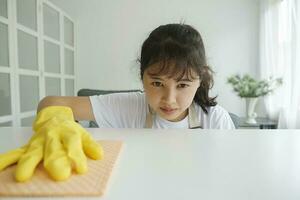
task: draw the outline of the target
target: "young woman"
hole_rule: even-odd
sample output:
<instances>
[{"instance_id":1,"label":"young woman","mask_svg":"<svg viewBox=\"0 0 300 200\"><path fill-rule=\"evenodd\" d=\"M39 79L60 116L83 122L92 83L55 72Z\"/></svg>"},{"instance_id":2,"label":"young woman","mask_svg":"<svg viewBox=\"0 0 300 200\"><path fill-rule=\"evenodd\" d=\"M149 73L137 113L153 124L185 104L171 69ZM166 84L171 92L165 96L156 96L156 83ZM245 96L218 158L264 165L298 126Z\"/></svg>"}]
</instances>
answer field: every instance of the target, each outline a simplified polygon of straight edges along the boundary
<instances>
[{"instance_id":1,"label":"young woman","mask_svg":"<svg viewBox=\"0 0 300 200\"><path fill-rule=\"evenodd\" d=\"M233 123L227 111L217 104L214 98L209 98L209 91L213 83L212 72L206 61L205 51L202 39L198 31L189 25L181 24L168 24L160 26L151 32L149 36L144 42L142 46L140 61L140 74L144 89L144 93L122 93L88 97L47 97L40 102L38 110L48 106L58 105L71 107L76 120L94 120L98 123L99 127L124 128L193 128L216 129L234 129Z\"/></svg>"}]
</instances>

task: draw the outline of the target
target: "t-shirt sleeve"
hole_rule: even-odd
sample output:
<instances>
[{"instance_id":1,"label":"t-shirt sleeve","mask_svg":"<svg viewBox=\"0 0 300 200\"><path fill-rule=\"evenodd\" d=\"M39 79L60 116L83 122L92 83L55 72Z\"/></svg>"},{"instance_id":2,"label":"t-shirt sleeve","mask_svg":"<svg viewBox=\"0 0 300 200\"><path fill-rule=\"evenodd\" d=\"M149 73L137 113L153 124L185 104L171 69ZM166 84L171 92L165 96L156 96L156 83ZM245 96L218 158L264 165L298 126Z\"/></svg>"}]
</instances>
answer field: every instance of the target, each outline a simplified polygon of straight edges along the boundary
<instances>
[{"instance_id":1,"label":"t-shirt sleeve","mask_svg":"<svg viewBox=\"0 0 300 200\"><path fill-rule=\"evenodd\" d=\"M214 107L213 106L213 110L211 110L209 118L210 118L210 128L213 129L235 129L234 123L233 122L228 112L222 107L218 105Z\"/></svg>"},{"instance_id":2,"label":"t-shirt sleeve","mask_svg":"<svg viewBox=\"0 0 300 200\"><path fill-rule=\"evenodd\" d=\"M99 127L106 128L142 128L144 124L145 120L145 116L146 110L144 94L137 92L131 92L129 93L117 93L95 96L90 96L90 100L94 116Z\"/></svg>"}]
</instances>

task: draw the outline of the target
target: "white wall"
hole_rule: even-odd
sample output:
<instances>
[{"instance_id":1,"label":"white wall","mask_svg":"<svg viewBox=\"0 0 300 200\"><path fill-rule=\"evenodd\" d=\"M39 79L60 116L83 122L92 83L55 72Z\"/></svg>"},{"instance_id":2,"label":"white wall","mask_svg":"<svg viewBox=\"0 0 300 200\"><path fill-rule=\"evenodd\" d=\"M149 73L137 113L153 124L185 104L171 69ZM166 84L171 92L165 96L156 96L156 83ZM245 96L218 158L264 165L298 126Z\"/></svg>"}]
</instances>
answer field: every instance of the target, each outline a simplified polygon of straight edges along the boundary
<instances>
[{"instance_id":1,"label":"white wall","mask_svg":"<svg viewBox=\"0 0 300 200\"><path fill-rule=\"evenodd\" d=\"M172 0L122 0L107 1L101 0L50 0L68 13L77 21L77 49L78 55L77 66L77 88L123 89L140 88L138 64L134 61L138 58L142 42L154 28L162 24L184 22L193 26L201 33L206 47L208 60L215 72L215 84L212 94L217 94L219 103L228 110L244 116L245 102L235 95L230 87L226 82L226 78L232 74L243 73L257 74L258 58L258 24L259 4L257 0Z\"/></svg>"}]
</instances>

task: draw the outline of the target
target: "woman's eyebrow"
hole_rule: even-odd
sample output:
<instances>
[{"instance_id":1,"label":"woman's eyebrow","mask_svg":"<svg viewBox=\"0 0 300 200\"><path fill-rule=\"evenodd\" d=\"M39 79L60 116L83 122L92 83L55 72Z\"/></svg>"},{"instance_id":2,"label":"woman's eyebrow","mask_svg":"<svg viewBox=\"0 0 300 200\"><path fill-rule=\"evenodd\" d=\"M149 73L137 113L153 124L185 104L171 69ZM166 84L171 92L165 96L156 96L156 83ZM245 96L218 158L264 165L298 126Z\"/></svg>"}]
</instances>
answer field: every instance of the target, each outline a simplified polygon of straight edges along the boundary
<instances>
[{"instance_id":1,"label":"woman's eyebrow","mask_svg":"<svg viewBox=\"0 0 300 200\"><path fill-rule=\"evenodd\" d=\"M184 81L185 82L192 82L194 81L187 78L182 78L184 79L175 80L178 82Z\"/></svg>"},{"instance_id":2,"label":"woman's eyebrow","mask_svg":"<svg viewBox=\"0 0 300 200\"><path fill-rule=\"evenodd\" d=\"M158 76L153 75L149 75L151 79L164 80L164 79Z\"/></svg>"},{"instance_id":3,"label":"woman's eyebrow","mask_svg":"<svg viewBox=\"0 0 300 200\"><path fill-rule=\"evenodd\" d=\"M193 80L187 78L177 79L174 78L175 81L178 82L193 82ZM164 81L165 79L161 77L156 75L152 75L148 74L150 77L152 79Z\"/></svg>"}]
</instances>

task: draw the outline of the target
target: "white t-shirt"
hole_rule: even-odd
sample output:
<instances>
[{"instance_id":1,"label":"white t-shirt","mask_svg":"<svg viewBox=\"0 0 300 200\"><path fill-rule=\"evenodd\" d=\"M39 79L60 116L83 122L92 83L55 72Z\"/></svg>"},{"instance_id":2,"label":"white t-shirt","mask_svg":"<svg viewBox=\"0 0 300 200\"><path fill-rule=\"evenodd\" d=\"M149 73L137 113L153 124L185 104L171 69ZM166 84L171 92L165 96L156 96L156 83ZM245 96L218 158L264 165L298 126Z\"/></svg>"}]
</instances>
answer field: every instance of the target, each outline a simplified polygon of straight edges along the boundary
<instances>
[{"instance_id":1,"label":"white t-shirt","mask_svg":"<svg viewBox=\"0 0 300 200\"><path fill-rule=\"evenodd\" d=\"M103 128L144 128L145 126L146 116L148 107L144 93L136 92L131 92L127 93L117 93L95 96L90 96L90 100L95 118L98 125ZM235 128L230 116L226 110L218 105L207 108L208 114L205 114L204 112L198 104L194 104L196 112L199 117L201 124L204 129L233 129ZM188 120L188 116L182 120L177 122L171 122L162 118L157 115L155 115L152 128L157 129L164 129L171 128L179 129L181 128L186 129L189 127Z\"/></svg>"}]
</instances>

